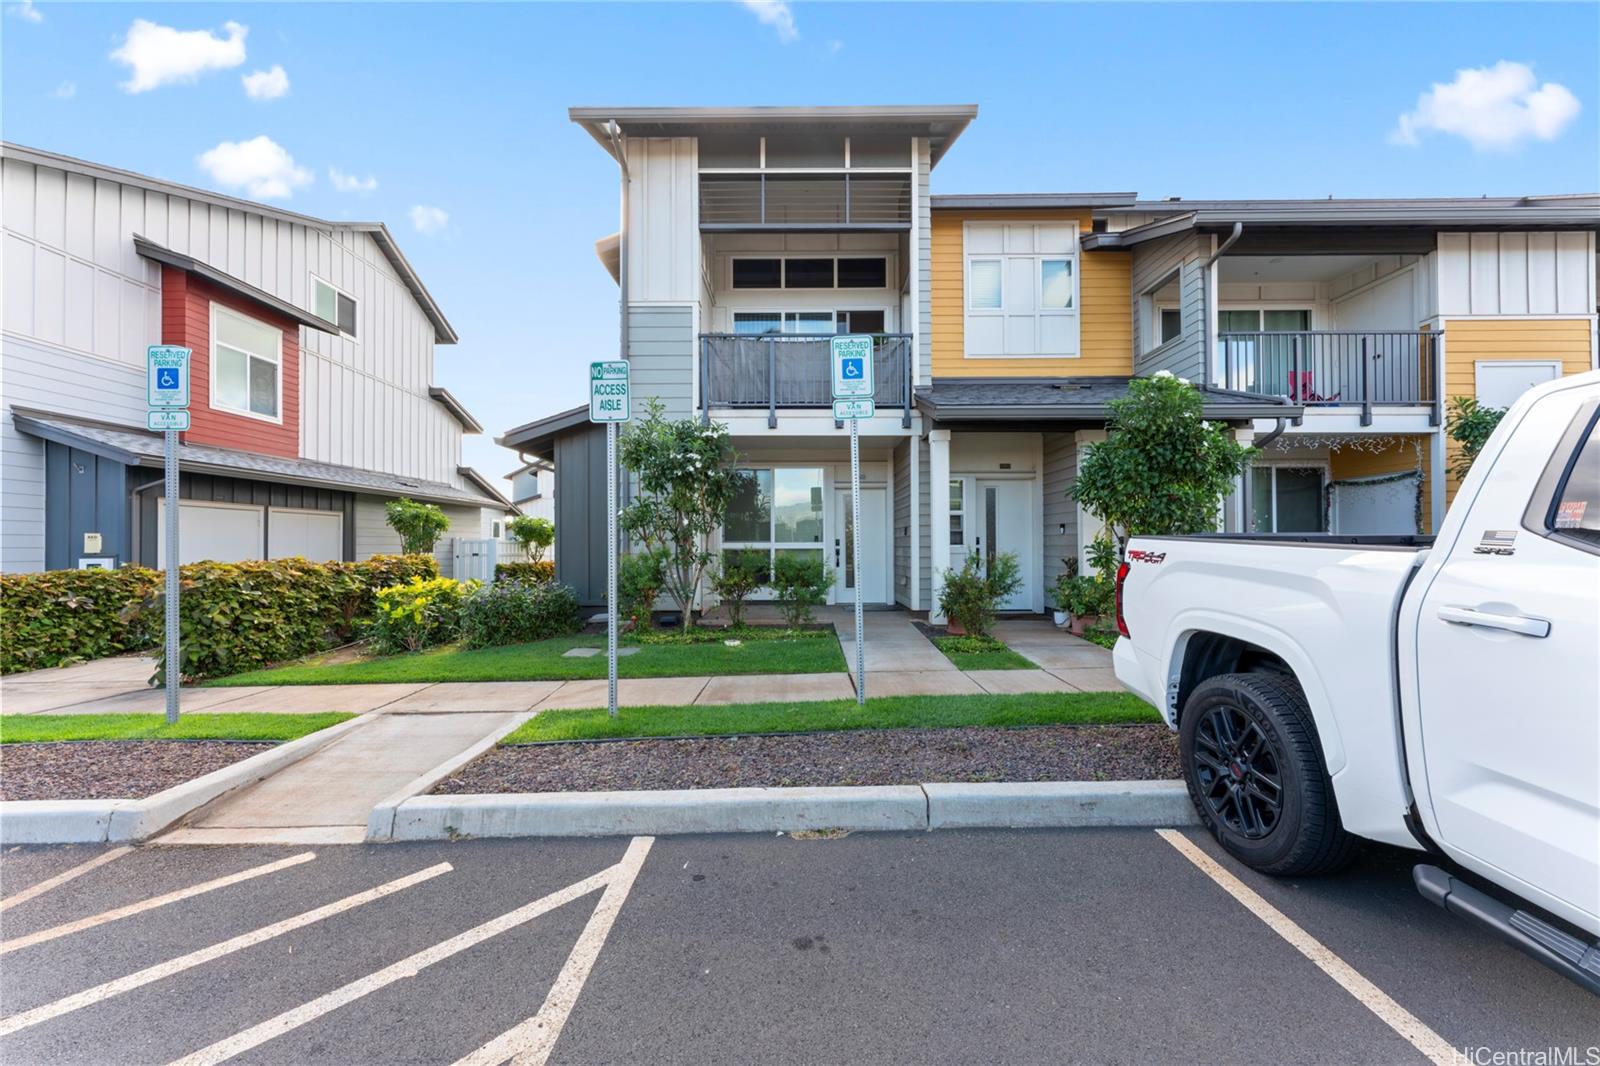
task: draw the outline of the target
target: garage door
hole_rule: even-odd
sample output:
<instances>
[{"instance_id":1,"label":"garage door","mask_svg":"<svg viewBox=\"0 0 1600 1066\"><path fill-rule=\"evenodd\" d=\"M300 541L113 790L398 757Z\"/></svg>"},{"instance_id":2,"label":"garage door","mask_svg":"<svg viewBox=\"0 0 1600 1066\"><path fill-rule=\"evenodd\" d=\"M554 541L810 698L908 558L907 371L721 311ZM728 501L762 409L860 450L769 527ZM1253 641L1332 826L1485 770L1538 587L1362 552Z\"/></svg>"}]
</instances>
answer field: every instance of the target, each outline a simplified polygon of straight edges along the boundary
<instances>
[{"instance_id":1,"label":"garage door","mask_svg":"<svg viewBox=\"0 0 1600 1066\"><path fill-rule=\"evenodd\" d=\"M268 513L268 558L302 557L315 562L343 559L343 538L342 515L334 512L271 508Z\"/></svg>"},{"instance_id":2,"label":"garage door","mask_svg":"<svg viewBox=\"0 0 1600 1066\"><path fill-rule=\"evenodd\" d=\"M202 561L232 562L263 557L264 533L264 509L259 507L183 501L180 505L179 562L185 564ZM164 567L167 559L165 501L161 499L158 511L158 566Z\"/></svg>"}]
</instances>

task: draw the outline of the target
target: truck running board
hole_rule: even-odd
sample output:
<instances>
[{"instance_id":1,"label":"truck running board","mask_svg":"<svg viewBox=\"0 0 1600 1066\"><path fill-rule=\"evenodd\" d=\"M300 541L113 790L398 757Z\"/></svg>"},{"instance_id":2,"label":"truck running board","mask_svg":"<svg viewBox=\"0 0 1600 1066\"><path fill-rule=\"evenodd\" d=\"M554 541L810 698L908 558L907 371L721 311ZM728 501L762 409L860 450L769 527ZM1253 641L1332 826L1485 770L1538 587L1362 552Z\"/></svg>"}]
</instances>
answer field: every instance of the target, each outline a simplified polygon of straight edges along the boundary
<instances>
[{"instance_id":1,"label":"truck running board","mask_svg":"<svg viewBox=\"0 0 1600 1066\"><path fill-rule=\"evenodd\" d=\"M1415 867L1413 873L1415 885L1422 896L1445 910L1481 924L1510 944L1593 993L1600 996L1600 945L1586 943L1526 911L1510 907L1435 866L1423 864Z\"/></svg>"}]
</instances>

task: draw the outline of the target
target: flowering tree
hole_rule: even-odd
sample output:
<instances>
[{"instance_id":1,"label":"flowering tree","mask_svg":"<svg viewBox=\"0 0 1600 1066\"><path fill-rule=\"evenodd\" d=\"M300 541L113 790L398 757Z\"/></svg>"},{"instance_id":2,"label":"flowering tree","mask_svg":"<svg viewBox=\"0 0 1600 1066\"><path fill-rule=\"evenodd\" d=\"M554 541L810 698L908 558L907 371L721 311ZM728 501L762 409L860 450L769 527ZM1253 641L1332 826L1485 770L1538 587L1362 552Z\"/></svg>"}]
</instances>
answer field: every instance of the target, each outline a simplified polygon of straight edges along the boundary
<instances>
[{"instance_id":1,"label":"flowering tree","mask_svg":"<svg viewBox=\"0 0 1600 1066\"><path fill-rule=\"evenodd\" d=\"M659 401L650 400L644 417L630 424L620 438L620 460L635 477L637 496L620 514L624 530L662 558L662 583L665 592L680 606L683 630L689 629L695 594L713 557L709 549L711 535L720 528L740 480L727 427L719 422L706 425L695 419L668 420Z\"/></svg>"},{"instance_id":2,"label":"flowering tree","mask_svg":"<svg viewBox=\"0 0 1600 1066\"><path fill-rule=\"evenodd\" d=\"M1214 529L1221 502L1247 466L1254 449L1237 442L1225 426L1202 419L1202 395L1185 380L1161 370L1155 376L1131 380L1126 397L1109 402L1108 440L1091 446L1072 491L1074 498L1103 519L1113 534L1120 559L1130 536L1198 533Z\"/></svg>"}]
</instances>

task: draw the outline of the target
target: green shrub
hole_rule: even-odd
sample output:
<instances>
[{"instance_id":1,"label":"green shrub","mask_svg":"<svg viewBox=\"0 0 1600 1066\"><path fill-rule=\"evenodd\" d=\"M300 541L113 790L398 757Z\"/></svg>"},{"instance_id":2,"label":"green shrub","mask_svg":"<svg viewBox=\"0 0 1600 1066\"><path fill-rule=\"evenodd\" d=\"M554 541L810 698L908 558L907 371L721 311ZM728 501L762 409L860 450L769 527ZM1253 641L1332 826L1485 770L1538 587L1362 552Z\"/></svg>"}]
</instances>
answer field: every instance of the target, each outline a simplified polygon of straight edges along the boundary
<instances>
[{"instance_id":1,"label":"green shrub","mask_svg":"<svg viewBox=\"0 0 1600 1066\"><path fill-rule=\"evenodd\" d=\"M424 554L432 552L437 541L449 529L449 519L439 507L402 497L389 501L385 506L386 523L401 537L403 552L407 554Z\"/></svg>"},{"instance_id":2,"label":"green shrub","mask_svg":"<svg viewBox=\"0 0 1600 1066\"><path fill-rule=\"evenodd\" d=\"M664 578L665 554L664 550L632 552L620 558L618 578L618 621L629 622L638 630L648 626L655 602L660 595Z\"/></svg>"},{"instance_id":3,"label":"green shrub","mask_svg":"<svg viewBox=\"0 0 1600 1066\"><path fill-rule=\"evenodd\" d=\"M730 624L736 627L743 626L743 615L747 600L763 584L762 577L754 567L730 553L725 553L720 569L711 577L711 588L727 611Z\"/></svg>"},{"instance_id":4,"label":"green shrub","mask_svg":"<svg viewBox=\"0 0 1600 1066\"><path fill-rule=\"evenodd\" d=\"M532 583L554 581L555 569L553 562L546 560L539 561L520 561L497 563L495 570L496 581L508 580Z\"/></svg>"},{"instance_id":5,"label":"green shrub","mask_svg":"<svg viewBox=\"0 0 1600 1066\"><path fill-rule=\"evenodd\" d=\"M1022 584L1019 561L1015 553L999 553L993 557L985 574L982 560L977 553L970 553L961 570L946 569L938 598L941 611L973 636L987 636L1002 601L1016 592Z\"/></svg>"},{"instance_id":6,"label":"green shrub","mask_svg":"<svg viewBox=\"0 0 1600 1066\"><path fill-rule=\"evenodd\" d=\"M373 648L380 655L414 652L457 639L460 632L460 611L466 595L478 587L478 582L460 582L447 578L414 579L406 584L388 587L377 591L377 606L367 632Z\"/></svg>"},{"instance_id":7,"label":"green shrub","mask_svg":"<svg viewBox=\"0 0 1600 1066\"><path fill-rule=\"evenodd\" d=\"M460 636L464 647L474 648L531 642L574 633L582 626L577 594L568 586L546 581L534 582L503 580L470 592L460 606Z\"/></svg>"},{"instance_id":8,"label":"green shrub","mask_svg":"<svg viewBox=\"0 0 1600 1066\"><path fill-rule=\"evenodd\" d=\"M1506 408L1495 408L1482 405L1472 396L1457 396L1451 399L1446 422L1446 430L1449 437L1460 445L1460 451L1450 462L1450 469L1457 479L1464 479L1487 440L1507 412Z\"/></svg>"},{"instance_id":9,"label":"green shrub","mask_svg":"<svg viewBox=\"0 0 1600 1066\"><path fill-rule=\"evenodd\" d=\"M789 628L797 628L814 620L811 608L824 604L832 578L821 558L813 555L778 553L773 566L772 585L776 600Z\"/></svg>"},{"instance_id":10,"label":"green shrub","mask_svg":"<svg viewBox=\"0 0 1600 1066\"><path fill-rule=\"evenodd\" d=\"M529 556L532 563L538 564L543 561L544 554L554 542L555 528L553 522L548 518L523 515L517 515L508 521L507 530L511 538L517 542Z\"/></svg>"},{"instance_id":11,"label":"green shrub","mask_svg":"<svg viewBox=\"0 0 1600 1066\"><path fill-rule=\"evenodd\" d=\"M126 567L114 570L64 570L0 576L0 674L72 664L151 647L161 633L161 614L148 609L163 580L161 572L138 567Z\"/></svg>"},{"instance_id":12,"label":"green shrub","mask_svg":"<svg viewBox=\"0 0 1600 1066\"><path fill-rule=\"evenodd\" d=\"M937 646L947 654L977 654L1008 651L1008 646L993 637L968 635L966 636L947 636L935 639Z\"/></svg>"}]
</instances>

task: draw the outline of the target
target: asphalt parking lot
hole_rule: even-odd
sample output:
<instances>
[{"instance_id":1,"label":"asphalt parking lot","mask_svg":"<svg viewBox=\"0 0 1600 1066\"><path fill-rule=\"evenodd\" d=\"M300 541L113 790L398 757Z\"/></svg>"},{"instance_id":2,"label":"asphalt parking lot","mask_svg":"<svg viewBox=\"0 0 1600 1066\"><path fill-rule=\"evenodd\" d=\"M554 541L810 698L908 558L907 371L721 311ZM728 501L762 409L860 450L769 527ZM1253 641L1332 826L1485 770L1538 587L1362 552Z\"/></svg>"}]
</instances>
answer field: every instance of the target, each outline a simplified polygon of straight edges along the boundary
<instances>
[{"instance_id":1,"label":"asphalt parking lot","mask_svg":"<svg viewBox=\"0 0 1600 1066\"><path fill-rule=\"evenodd\" d=\"M80 847L10 849L0 866L0 1058L6 1063L797 1063L1061 1062L1400 1063L1492 1052L1600 1045L1600 1001L1420 899L1411 888L1408 856L1376 850L1339 878L1275 882L1241 869L1196 830L1174 841L1148 830L859 834L837 839L731 836L322 847L135 848L32 895L29 891L110 851ZM1251 910L1183 851L1184 840L1214 859L1266 907ZM1327 950L1320 967L1290 941L1308 936Z\"/></svg>"}]
</instances>

